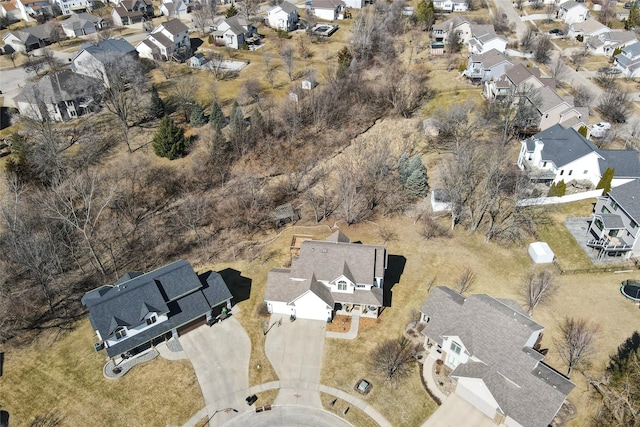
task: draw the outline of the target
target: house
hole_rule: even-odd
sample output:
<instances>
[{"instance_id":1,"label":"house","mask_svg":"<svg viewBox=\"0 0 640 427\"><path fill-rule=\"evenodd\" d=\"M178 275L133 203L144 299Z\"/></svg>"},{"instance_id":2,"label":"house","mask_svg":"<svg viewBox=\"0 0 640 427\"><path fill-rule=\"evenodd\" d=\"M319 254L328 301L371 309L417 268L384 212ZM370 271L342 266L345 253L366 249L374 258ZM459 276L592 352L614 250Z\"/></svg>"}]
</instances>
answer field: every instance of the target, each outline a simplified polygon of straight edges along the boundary
<instances>
[{"instance_id":1,"label":"house","mask_svg":"<svg viewBox=\"0 0 640 427\"><path fill-rule=\"evenodd\" d=\"M621 49L625 47L638 42L637 35L633 32L621 30L614 31L606 32L594 37L588 38L587 45L592 54L609 56L609 57L613 55L616 49L620 48Z\"/></svg>"},{"instance_id":2,"label":"house","mask_svg":"<svg viewBox=\"0 0 640 427\"><path fill-rule=\"evenodd\" d=\"M161 15L169 17L178 17L186 15L188 12L188 8L186 4L181 0L169 0L167 1L163 1L159 8Z\"/></svg>"},{"instance_id":3,"label":"house","mask_svg":"<svg viewBox=\"0 0 640 427\"><path fill-rule=\"evenodd\" d=\"M340 0L311 0L311 11L313 15L322 20L329 21L333 21L339 19L343 19L345 5L344 1Z\"/></svg>"},{"instance_id":4,"label":"house","mask_svg":"<svg viewBox=\"0 0 640 427\"><path fill-rule=\"evenodd\" d=\"M7 1L2 1L0 4L0 16L8 19L12 21L19 21L21 18L21 14L20 10L14 3Z\"/></svg>"},{"instance_id":5,"label":"house","mask_svg":"<svg viewBox=\"0 0 640 427\"><path fill-rule=\"evenodd\" d=\"M564 22L569 25L576 23L585 21L590 16L588 7L583 3L578 2L571 0L561 3L558 12L558 17Z\"/></svg>"},{"instance_id":6,"label":"house","mask_svg":"<svg viewBox=\"0 0 640 427\"><path fill-rule=\"evenodd\" d=\"M537 110L539 114L539 122L535 123L531 123L532 127L542 130L546 129L557 124L561 124L571 118L585 119L580 124L585 126L588 125L588 110L578 109L573 105L573 98L569 96L562 97L556 92L554 87L544 86L526 94L529 101ZM575 123L570 126L575 126ZM584 114L586 110L587 114Z\"/></svg>"},{"instance_id":7,"label":"house","mask_svg":"<svg viewBox=\"0 0 640 427\"><path fill-rule=\"evenodd\" d=\"M154 9L151 0L123 0L116 4L116 5L112 11L111 17L115 26L123 26L130 25L146 21L154 16Z\"/></svg>"},{"instance_id":8,"label":"house","mask_svg":"<svg viewBox=\"0 0 640 427\"><path fill-rule=\"evenodd\" d=\"M330 321L335 313L350 315L357 313L362 316L377 318L383 309L383 283L385 271L387 267L387 252L385 247L352 243L343 233L337 231L323 241L306 240L301 243L299 253L293 260L289 269L280 268L272 269L268 275L265 296L265 303L269 312L299 318Z\"/></svg>"},{"instance_id":9,"label":"house","mask_svg":"<svg viewBox=\"0 0 640 427\"><path fill-rule=\"evenodd\" d=\"M640 43L635 43L623 48L620 54L616 55L614 58L614 63L622 72L626 76L631 78L640 76Z\"/></svg>"},{"instance_id":10,"label":"house","mask_svg":"<svg viewBox=\"0 0 640 427\"><path fill-rule=\"evenodd\" d=\"M474 25L476 24L470 26L471 33L471 37L468 42L469 51L473 54L481 54L493 49L498 51L504 53L507 43L506 39L496 34L493 25Z\"/></svg>"},{"instance_id":11,"label":"house","mask_svg":"<svg viewBox=\"0 0 640 427\"><path fill-rule=\"evenodd\" d=\"M440 42L444 44L447 42L450 35L456 32L459 38L460 43L464 44L468 44L472 36L471 33L471 27L472 23L465 17L461 15L456 15L438 24L434 24L431 29L433 38L434 38L435 42Z\"/></svg>"},{"instance_id":12,"label":"house","mask_svg":"<svg viewBox=\"0 0 640 427\"><path fill-rule=\"evenodd\" d=\"M374 3L375 0L344 0L346 8L361 9L367 5ZM404 15L404 10L403 13Z\"/></svg>"},{"instance_id":13,"label":"house","mask_svg":"<svg viewBox=\"0 0 640 427\"><path fill-rule=\"evenodd\" d=\"M557 124L523 141L517 164L521 169L530 171L534 179L544 182L574 181L586 183L595 188L607 168L614 168L614 176L611 185L615 187L629 182L640 177L640 161L636 150L609 150L599 149L573 128L565 128L561 124Z\"/></svg>"},{"instance_id":14,"label":"house","mask_svg":"<svg viewBox=\"0 0 640 427\"><path fill-rule=\"evenodd\" d=\"M90 11L93 9L93 0L52 0L52 4L57 5L60 9L63 15L68 15Z\"/></svg>"},{"instance_id":15,"label":"house","mask_svg":"<svg viewBox=\"0 0 640 427\"><path fill-rule=\"evenodd\" d=\"M600 35L611 31L611 29L603 24L592 18L585 20L585 21L574 23L569 26L568 35L570 37L575 38L578 36L582 36L585 42L588 38L595 37Z\"/></svg>"},{"instance_id":16,"label":"house","mask_svg":"<svg viewBox=\"0 0 640 427\"><path fill-rule=\"evenodd\" d=\"M435 11L448 12L461 12L468 11L469 7L468 0L436 0L433 2Z\"/></svg>"},{"instance_id":17,"label":"house","mask_svg":"<svg viewBox=\"0 0 640 427\"><path fill-rule=\"evenodd\" d=\"M483 83L488 81L492 81L505 74L506 70L514 65L512 61L502 53L495 49L492 49L482 54L470 54L468 58L468 63L464 75L468 78L474 81L479 81Z\"/></svg>"},{"instance_id":18,"label":"house","mask_svg":"<svg viewBox=\"0 0 640 427\"><path fill-rule=\"evenodd\" d=\"M190 264L182 259L148 273L136 272L127 273L112 285L104 285L85 293L81 300L88 309L90 322L97 336L98 342L94 345L97 350L104 348L111 359L127 353L136 354L171 336L176 336L205 322L223 307L229 307L232 296L222 276L215 271L197 275Z\"/></svg>"},{"instance_id":19,"label":"house","mask_svg":"<svg viewBox=\"0 0 640 427\"><path fill-rule=\"evenodd\" d=\"M61 22L61 25L66 36L70 38L97 33L100 29L104 28L107 24L102 18L83 12L78 14L74 14L69 18Z\"/></svg>"},{"instance_id":20,"label":"house","mask_svg":"<svg viewBox=\"0 0 640 427\"><path fill-rule=\"evenodd\" d=\"M260 37L255 26L248 20L242 16L238 15L225 19L217 25L217 29L212 34L217 42L224 45L235 49L239 49L244 45L255 44L259 42Z\"/></svg>"},{"instance_id":21,"label":"house","mask_svg":"<svg viewBox=\"0 0 640 427\"><path fill-rule=\"evenodd\" d=\"M628 260L631 256L640 256L640 180L636 179L611 189L606 195L599 197L595 207L589 229L592 238L586 245L598 250L601 259L607 256L621 256Z\"/></svg>"},{"instance_id":22,"label":"house","mask_svg":"<svg viewBox=\"0 0 640 427\"><path fill-rule=\"evenodd\" d=\"M545 356L539 349L544 328L525 314L516 301L495 298L485 294L477 294L466 297L447 287L439 286L432 290L421 307L425 347L433 349L431 354L439 354L444 364L452 370L449 376L455 383L455 393L496 423L502 425L528 427L548 427L575 385L569 379L543 362Z\"/></svg>"},{"instance_id":23,"label":"house","mask_svg":"<svg viewBox=\"0 0 640 427\"><path fill-rule=\"evenodd\" d=\"M297 29L299 19L298 8L294 5L284 0L280 5L272 7L267 13L267 23L271 28L289 31Z\"/></svg>"},{"instance_id":24,"label":"house","mask_svg":"<svg viewBox=\"0 0 640 427\"><path fill-rule=\"evenodd\" d=\"M199 68L203 66L206 62L207 61L205 55L202 53L197 53L189 59L189 63L190 67L195 68Z\"/></svg>"},{"instance_id":25,"label":"house","mask_svg":"<svg viewBox=\"0 0 640 427\"><path fill-rule=\"evenodd\" d=\"M165 60L171 60L180 49L190 49L190 41L188 33L188 27L177 19L172 19L157 26L143 41L136 45L136 49L140 57L150 59L161 58Z\"/></svg>"},{"instance_id":26,"label":"house","mask_svg":"<svg viewBox=\"0 0 640 427\"><path fill-rule=\"evenodd\" d=\"M545 86L555 87L555 79L542 77L539 68L535 67L527 67L520 63L508 68L505 72L493 80L486 81L484 87L484 94L487 99L493 99L502 96L506 96L516 94L526 94L527 92L539 89Z\"/></svg>"},{"instance_id":27,"label":"house","mask_svg":"<svg viewBox=\"0 0 640 427\"><path fill-rule=\"evenodd\" d=\"M36 20L38 16L42 17L44 15L52 15L52 10L51 5L48 0L14 0L14 4L20 12L20 18L26 22L32 22Z\"/></svg>"},{"instance_id":28,"label":"house","mask_svg":"<svg viewBox=\"0 0 640 427\"><path fill-rule=\"evenodd\" d=\"M129 42L122 38L118 39L111 38L95 44L84 44L72 60L71 68L74 72L102 80L107 88L109 85L108 76L105 68L109 63L137 58L137 51Z\"/></svg>"},{"instance_id":29,"label":"house","mask_svg":"<svg viewBox=\"0 0 640 427\"><path fill-rule=\"evenodd\" d=\"M618 11L615 16L617 20L621 21L622 22L627 21L629 17L629 11Z\"/></svg>"},{"instance_id":30,"label":"house","mask_svg":"<svg viewBox=\"0 0 640 427\"><path fill-rule=\"evenodd\" d=\"M102 82L96 79L65 70L52 74L46 75L36 82L30 83L14 98L14 102L20 114L39 121L47 119L54 121L61 121L74 119L83 114L92 111L97 106L93 98L102 88Z\"/></svg>"},{"instance_id":31,"label":"house","mask_svg":"<svg viewBox=\"0 0 640 427\"><path fill-rule=\"evenodd\" d=\"M28 53L26 52L46 46L54 42L60 35L56 34L57 29L52 23L48 22L43 24L38 25L7 33L4 35L3 40L5 44L10 46L17 52Z\"/></svg>"}]
</instances>

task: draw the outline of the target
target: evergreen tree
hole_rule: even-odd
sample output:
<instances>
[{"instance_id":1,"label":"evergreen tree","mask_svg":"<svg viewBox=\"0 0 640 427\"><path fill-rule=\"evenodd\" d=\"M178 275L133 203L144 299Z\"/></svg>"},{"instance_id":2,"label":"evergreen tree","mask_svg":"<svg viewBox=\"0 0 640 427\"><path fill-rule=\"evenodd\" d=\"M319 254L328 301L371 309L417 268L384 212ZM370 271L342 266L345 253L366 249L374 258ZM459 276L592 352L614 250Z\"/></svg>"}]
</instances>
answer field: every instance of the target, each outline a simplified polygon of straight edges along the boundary
<instances>
[{"instance_id":1,"label":"evergreen tree","mask_svg":"<svg viewBox=\"0 0 640 427\"><path fill-rule=\"evenodd\" d=\"M637 1L634 1L630 10L629 11L629 16L625 22L625 28L628 30L635 28L640 24L640 10Z\"/></svg>"},{"instance_id":2,"label":"evergreen tree","mask_svg":"<svg viewBox=\"0 0 640 427\"><path fill-rule=\"evenodd\" d=\"M188 147L188 141L184 135L184 129L177 125L172 118L168 116L164 116L156 133L153 138L153 142L152 144L156 155L167 158L171 160L181 157L185 155Z\"/></svg>"},{"instance_id":3,"label":"evergreen tree","mask_svg":"<svg viewBox=\"0 0 640 427\"><path fill-rule=\"evenodd\" d=\"M421 0L418 4L416 10L416 18L417 22L421 23L421 30L425 31L429 30L433 23L435 19L435 10L434 5L432 0L427 1L425 0Z\"/></svg>"},{"instance_id":4,"label":"evergreen tree","mask_svg":"<svg viewBox=\"0 0 640 427\"><path fill-rule=\"evenodd\" d=\"M552 197L556 196L556 186L555 182L552 182L552 183L549 190L547 194L548 197Z\"/></svg>"},{"instance_id":5,"label":"evergreen tree","mask_svg":"<svg viewBox=\"0 0 640 427\"><path fill-rule=\"evenodd\" d=\"M611 184L615 174L615 169L611 168L607 168L601 178L596 187L596 189L603 189L603 195L606 195L611 189Z\"/></svg>"},{"instance_id":6,"label":"evergreen tree","mask_svg":"<svg viewBox=\"0 0 640 427\"><path fill-rule=\"evenodd\" d=\"M220 106L216 100L214 100L211 109L209 120L210 124L214 129L219 130L223 128L225 124L225 117L222 111Z\"/></svg>"},{"instance_id":7,"label":"evergreen tree","mask_svg":"<svg viewBox=\"0 0 640 427\"><path fill-rule=\"evenodd\" d=\"M408 178L405 187L408 194L410 198L414 200L419 199L426 196L428 189L428 181L426 168L421 164L419 168L414 169L410 176Z\"/></svg>"},{"instance_id":8,"label":"evergreen tree","mask_svg":"<svg viewBox=\"0 0 640 427\"><path fill-rule=\"evenodd\" d=\"M588 130L588 128L584 125L579 128L578 133L584 137L587 138Z\"/></svg>"},{"instance_id":9,"label":"evergreen tree","mask_svg":"<svg viewBox=\"0 0 640 427\"><path fill-rule=\"evenodd\" d=\"M405 152L400 157L398 161L398 172L400 180L403 185L406 185L407 180L411 173L411 172L408 168L409 162L409 158Z\"/></svg>"},{"instance_id":10,"label":"evergreen tree","mask_svg":"<svg viewBox=\"0 0 640 427\"><path fill-rule=\"evenodd\" d=\"M192 106L190 118L190 123L192 127L200 127L206 123L206 118L204 114L203 108L197 102Z\"/></svg>"},{"instance_id":11,"label":"evergreen tree","mask_svg":"<svg viewBox=\"0 0 640 427\"><path fill-rule=\"evenodd\" d=\"M226 10L225 15L226 18L230 18L238 14L239 13L237 9L234 4L230 4L232 5Z\"/></svg>"},{"instance_id":12,"label":"evergreen tree","mask_svg":"<svg viewBox=\"0 0 640 427\"><path fill-rule=\"evenodd\" d=\"M164 103L160 97L156 88L152 85L151 93L151 97L149 111L152 117L157 118L162 118L165 114L165 107Z\"/></svg>"},{"instance_id":13,"label":"evergreen tree","mask_svg":"<svg viewBox=\"0 0 640 427\"><path fill-rule=\"evenodd\" d=\"M339 67L339 71L343 71L349 68L351 64L353 58L351 53L348 48L349 47L344 46L340 51L339 50L337 56L337 60Z\"/></svg>"},{"instance_id":14,"label":"evergreen tree","mask_svg":"<svg viewBox=\"0 0 640 427\"><path fill-rule=\"evenodd\" d=\"M563 179L557 183L552 183L548 195L550 197L561 197L565 195L566 191L566 184Z\"/></svg>"},{"instance_id":15,"label":"evergreen tree","mask_svg":"<svg viewBox=\"0 0 640 427\"><path fill-rule=\"evenodd\" d=\"M233 104L230 114L229 120L229 124L231 132L234 133L244 130L245 127L244 112L236 100Z\"/></svg>"}]
</instances>

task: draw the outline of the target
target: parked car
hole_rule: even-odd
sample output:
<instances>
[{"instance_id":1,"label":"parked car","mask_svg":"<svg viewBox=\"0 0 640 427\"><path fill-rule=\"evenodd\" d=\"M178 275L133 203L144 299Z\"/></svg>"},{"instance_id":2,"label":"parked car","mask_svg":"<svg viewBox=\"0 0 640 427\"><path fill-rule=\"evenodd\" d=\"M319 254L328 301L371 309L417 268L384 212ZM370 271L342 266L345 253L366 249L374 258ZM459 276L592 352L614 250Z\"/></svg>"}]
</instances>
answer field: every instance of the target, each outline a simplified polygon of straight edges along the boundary
<instances>
[{"instance_id":1,"label":"parked car","mask_svg":"<svg viewBox=\"0 0 640 427\"><path fill-rule=\"evenodd\" d=\"M563 31L557 28L555 28L550 30L549 29L549 34L558 34L562 32Z\"/></svg>"},{"instance_id":2,"label":"parked car","mask_svg":"<svg viewBox=\"0 0 640 427\"><path fill-rule=\"evenodd\" d=\"M624 3L624 9L631 9L632 5L631 3L627 2L628 3Z\"/></svg>"},{"instance_id":3,"label":"parked car","mask_svg":"<svg viewBox=\"0 0 640 427\"><path fill-rule=\"evenodd\" d=\"M611 129L611 124L607 122L599 122L601 123L594 124L591 128L591 136L596 138L600 138L604 137L607 131Z\"/></svg>"},{"instance_id":4,"label":"parked car","mask_svg":"<svg viewBox=\"0 0 640 427\"><path fill-rule=\"evenodd\" d=\"M599 74L600 73L609 74L620 74L621 72L621 70L615 67L602 67L598 69Z\"/></svg>"}]
</instances>

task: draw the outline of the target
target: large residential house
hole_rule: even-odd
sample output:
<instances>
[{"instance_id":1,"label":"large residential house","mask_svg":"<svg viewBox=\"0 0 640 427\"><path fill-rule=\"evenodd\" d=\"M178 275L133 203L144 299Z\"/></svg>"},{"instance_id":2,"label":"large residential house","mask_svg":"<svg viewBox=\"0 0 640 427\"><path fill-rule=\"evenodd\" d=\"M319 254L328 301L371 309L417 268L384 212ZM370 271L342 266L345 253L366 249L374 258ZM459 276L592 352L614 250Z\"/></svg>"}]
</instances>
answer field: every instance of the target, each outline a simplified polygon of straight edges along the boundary
<instances>
[{"instance_id":1,"label":"large residential house","mask_svg":"<svg viewBox=\"0 0 640 427\"><path fill-rule=\"evenodd\" d=\"M167 0L163 1L159 8L161 15L169 17L178 17L186 15L188 13L189 9L186 3L181 0Z\"/></svg>"},{"instance_id":2,"label":"large residential house","mask_svg":"<svg viewBox=\"0 0 640 427\"><path fill-rule=\"evenodd\" d=\"M109 85L108 74L105 67L110 63L118 61L127 61L137 58L137 51L129 42L124 39L115 39L111 38L95 44L84 44L73 59L71 67L77 73L93 77L102 80L107 88Z\"/></svg>"},{"instance_id":3,"label":"large residential house","mask_svg":"<svg viewBox=\"0 0 640 427\"><path fill-rule=\"evenodd\" d=\"M437 42L446 43L450 35L455 31L458 35L460 43L467 45L472 36L471 33L471 28L472 22L462 15L454 15L454 16L438 24L434 24L431 29L433 38Z\"/></svg>"},{"instance_id":4,"label":"large residential house","mask_svg":"<svg viewBox=\"0 0 640 427\"><path fill-rule=\"evenodd\" d=\"M593 37L597 37L600 35L611 31L611 29L605 25L592 18L590 18L584 21L575 23L569 26L568 36L572 38L576 38L578 36L583 36L585 43L587 39Z\"/></svg>"},{"instance_id":5,"label":"large residential house","mask_svg":"<svg viewBox=\"0 0 640 427\"><path fill-rule=\"evenodd\" d=\"M46 23L6 33L3 38L4 43L12 47L17 52L28 53L26 52L46 46L54 42L58 36L62 37L62 34L54 34L57 30L55 26L52 23L48 22Z\"/></svg>"},{"instance_id":6,"label":"large residential house","mask_svg":"<svg viewBox=\"0 0 640 427\"><path fill-rule=\"evenodd\" d=\"M614 63L622 72L627 77L633 78L640 76L640 43L635 43L623 48L620 54L616 55L614 58Z\"/></svg>"},{"instance_id":7,"label":"large residential house","mask_svg":"<svg viewBox=\"0 0 640 427\"><path fill-rule=\"evenodd\" d=\"M225 19L218 24L216 30L212 33L216 41L229 47L236 49L240 49L244 45L256 44L260 39L257 29L249 20L242 16L237 15L230 18Z\"/></svg>"},{"instance_id":8,"label":"large residential house","mask_svg":"<svg viewBox=\"0 0 640 427\"><path fill-rule=\"evenodd\" d=\"M558 11L558 17L564 22L569 25L577 23L582 22L588 19L590 15L588 7L583 3L577 2L573 0L569 0L564 2L560 4Z\"/></svg>"},{"instance_id":9,"label":"large residential house","mask_svg":"<svg viewBox=\"0 0 640 427\"><path fill-rule=\"evenodd\" d=\"M514 67L512 60L497 50L493 49L481 54L470 54L468 58L468 64L464 74L468 78L474 81L480 81L481 83L493 81L504 75L508 68Z\"/></svg>"},{"instance_id":10,"label":"large residential house","mask_svg":"<svg viewBox=\"0 0 640 427\"><path fill-rule=\"evenodd\" d=\"M120 27L134 24L146 21L154 16L154 9L151 0L122 0L115 5L111 15L114 25Z\"/></svg>"},{"instance_id":11,"label":"large residential house","mask_svg":"<svg viewBox=\"0 0 640 427\"><path fill-rule=\"evenodd\" d=\"M272 7L267 13L267 23L272 28L287 31L292 31L297 29L299 19L298 8L291 3L284 1L279 5Z\"/></svg>"},{"instance_id":12,"label":"large residential house","mask_svg":"<svg viewBox=\"0 0 640 427\"><path fill-rule=\"evenodd\" d=\"M470 27L471 33L471 37L468 42L469 51L473 54L481 54L494 49L502 53L505 51L507 43L506 39L496 34L493 25L478 25L472 24Z\"/></svg>"},{"instance_id":13,"label":"large residential house","mask_svg":"<svg viewBox=\"0 0 640 427\"><path fill-rule=\"evenodd\" d=\"M52 0L52 3L57 5L61 10L63 15L71 15L77 13L81 13L91 11L93 8L93 0Z\"/></svg>"},{"instance_id":14,"label":"large residential house","mask_svg":"<svg viewBox=\"0 0 640 427\"><path fill-rule=\"evenodd\" d=\"M46 75L36 82L30 83L13 99L21 115L40 121L47 119L54 121L62 121L74 119L98 107L94 101L94 96L102 89L102 82L96 79L65 70L52 74Z\"/></svg>"},{"instance_id":15,"label":"large residential house","mask_svg":"<svg viewBox=\"0 0 640 427\"><path fill-rule=\"evenodd\" d=\"M469 7L468 0L436 0L433 2L435 11L446 12L461 12L468 11Z\"/></svg>"},{"instance_id":16,"label":"large residential house","mask_svg":"<svg viewBox=\"0 0 640 427\"><path fill-rule=\"evenodd\" d=\"M20 18L26 22L32 22L36 20L39 16L48 15L52 15L52 10L51 3L47 0L14 0L14 4L20 12Z\"/></svg>"},{"instance_id":17,"label":"large residential house","mask_svg":"<svg viewBox=\"0 0 640 427\"><path fill-rule=\"evenodd\" d=\"M486 99L493 99L497 97L512 95L516 93L525 93L532 90L539 89L545 86L555 87L556 83L555 79L542 77L539 68L535 67L527 67L520 63L509 68L503 73L493 80L486 81L483 89Z\"/></svg>"},{"instance_id":18,"label":"large residential house","mask_svg":"<svg viewBox=\"0 0 640 427\"><path fill-rule=\"evenodd\" d=\"M66 36L70 38L94 34L106 26L107 24L102 18L88 13L82 12L83 13L74 14L66 20L62 21L61 25Z\"/></svg>"},{"instance_id":19,"label":"large residential house","mask_svg":"<svg viewBox=\"0 0 640 427\"><path fill-rule=\"evenodd\" d=\"M231 294L221 275L215 271L197 275L190 264L182 259L173 263L147 273L137 272L127 273L112 285L104 285L88 292L82 297L82 303L89 309L89 320L97 336L96 350L105 349L108 356L113 359L129 353L135 355L166 339L203 324L223 308L230 308Z\"/></svg>"},{"instance_id":20,"label":"large residential house","mask_svg":"<svg viewBox=\"0 0 640 427\"><path fill-rule=\"evenodd\" d=\"M344 1L340 0L311 0L311 11L315 17L322 20L329 21L333 21L338 19L342 19L344 12L346 6Z\"/></svg>"},{"instance_id":21,"label":"large residential house","mask_svg":"<svg viewBox=\"0 0 640 427\"><path fill-rule=\"evenodd\" d=\"M638 42L637 35L633 32L621 30L604 32L596 37L592 37L587 40L587 45L591 53L597 55L604 55L609 57L612 56L616 49L620 48L621 49L627 46L629 46Z\"/></svg>"},{"instance_id":22,"label":"large residential house","mask_svg":"<svg viewBox=\"0 0 640 427\"><path fill-rule=\"evenodd\" d=\"M425 347L435 354L452 370L449 376L455 383L455 393L497 424L513 427L548 427L575 385L566 377L543 362L545 355L539 349L544 327L526 315L516 301L495 298L485 294L477 294L466 297L449 288L440 286L432 290L421 307Z\"/></svg>"},{"instance_id":23,"label":"large residential house","mask_svg":"<svg viewBox=\"0 0 640 427\"><path fill-rule=\"evenodd\" d=\"M190 41L188 33L188 27L176 18L163 23L158 26L142 41L136 45L136 49L140 57L150 59L160 58L166 60L171 60L178 51L183 48L190 48Z\"/></svg>"},{"instance_id":24,"label":"large residential house","mask_svg":"<svg viewBox=\"0 0 640 427\"><path fill-rule=\"evenodd\" d=\"M21 12L19 8L13 3L8 1L0 1L0 17L7 18L13 21L17 21L21 19Z\"/></svg>"},{"instance_id":25,"label":"large residential house","mask_svg":"<svg viewBox=\"0 0 640 427\"><path fill-rule=\"evenodd\" d=\"M638 152L634 150L611 150L599 149L573 128L564 128L561 124L557 124L523 141L517 164L521 168L530 172L532 179L543 182L558 182L562 180L567 183L573 181L589 184L593 187L597 185L607 168L614 168L614 177L611 184L613 188L629 182L640 177L640 163Z\"/></svg>"},{"instance_id":26,"label":"large residential house","mask_svg":"<svg viewBox=\"0 0 640 427\"><path fill-rule=\"evenodd\" d=\"M601 259L607 256L621 256L627 259L633 256L640 256L640 179L636 179L611 189L607 195L599 197L594 209L593 215L589 229L592 239L586 244L598 251L598 255Z\"/></svg>"},{"instance_id":27,"label":"large residential house","mask_svg":"<svg viewBox=\"0 0 640 427\"><path fill-rule=\"evenodd\" d=\"M383 308L383 297L384 277L387 266L387 252L385 247L352 243L347 236L338 231L322 241L308 240L301 242L299 253L292 261L290 269L275 268L270 271L268 275L265 296L265 303L269 312L299 318L329 321L335 313L350 315L357 314L368 317L378 317Z\"/></svg>"}]
</instances>

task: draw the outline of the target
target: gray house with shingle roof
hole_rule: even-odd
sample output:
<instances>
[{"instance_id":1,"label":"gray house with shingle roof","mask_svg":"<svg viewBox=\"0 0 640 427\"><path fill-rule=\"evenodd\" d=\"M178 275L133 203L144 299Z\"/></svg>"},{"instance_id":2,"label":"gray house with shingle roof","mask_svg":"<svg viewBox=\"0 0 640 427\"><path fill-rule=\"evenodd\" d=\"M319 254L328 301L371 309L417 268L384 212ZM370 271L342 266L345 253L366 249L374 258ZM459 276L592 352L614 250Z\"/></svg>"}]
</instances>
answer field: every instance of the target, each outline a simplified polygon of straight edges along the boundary
<instances>
[{"instance_id":1,"label":"gray house with shingle roof","mask_svg":"<svg viewBox=\"0 0 640 427\"><path fill-rule=\"evenodd\" d=\"M620 256L628 259L632 256L640 256L640 178L611 189L608 194L598 198L593 214L589 230L592 239L588 241L587 245L597 251L600 258L607 256Z\"/></svg>"},{"instance_id":2,"label":"gray house with shingle roof","mask_svg":"<svg viewBox=\"0 0 640 427\"><path fill-rule=\"evenodd\" d=\"M383 309L383 283L387 262L387 252L385 247L352 243L342 232L338 231L322 241L306 240L301 244L298 256L294 258L290 269L275 268L269 272L265 295L265 303L270 313L275 313L307 319L324 320L332 319L334 312L351 315L355 313L369 317L377 317Z\"/></svg>"},{"instance_id":3,"label":"gray house with shingle roof","mask_svg":"<svg viewBox=\"0 0 640 427\"><path fill-rule=\"evenodd\" d=\"M595 187L608 167L612 168L615 172L611 187L616 187L640 177L640 161L637 150L602 150L598 148L572 128L565 128L561 125L557 124L523 141L517 165L522 169L527 169L540 181L557 182L563 180L567 183L571 181L587 182Z\"/></svg>"},{"instance_id":4,"label":"gray house with shingle roof","mask_svg":"<svg viewBox=\"0 0 640 427\"><path fill-rule=\"evenodd\" d=\"M108 64L120 61L132 61L137 59L137 51L129 42L122 38L118 39L111 38L95 44L83 44L78 52L72 60L71 68L74 72L103 80L106 86L110 86L106 68Z\"/></svg>"},{"instance_id":5,"label":"gray house with shingle roof","mask_svg":"<svg viewBox=\"0 0 640 427\"><path fill-rule=\"evenodd\" d=\"M432 290L420 309L424 325L425 345L433 354L437 354L452 371L450 376L456 383L455 393L467 401L498 424L503 423L508 426L545 427L549 425L571 391L575 386L569 379L543 363L544 355L538 351L541 334L544 328L526 315L516 301L499 299L483 294L478 294L465 297L449 288L440 286Z\"/></svg>"},{"instance_id":6,"label":"gray house with shingle roof","mask_svg":"<svg viewBox=\"0 0 640 427\"><path fill-rule=\"evenodd\" d=\"M215 272L209 272L198 276L190 264L184 260L180 260L148 273L134 272L127 273L113 285L105 285L88 292L82 297L82 303L89 309L89 319L98 339L97 348L104 347L109 357L114 358L126 353L137 353L150 347L156 342L205 322L211 316L213 311L229 305L232 296L221 275Z\"/></svg>"}]
</instances>

